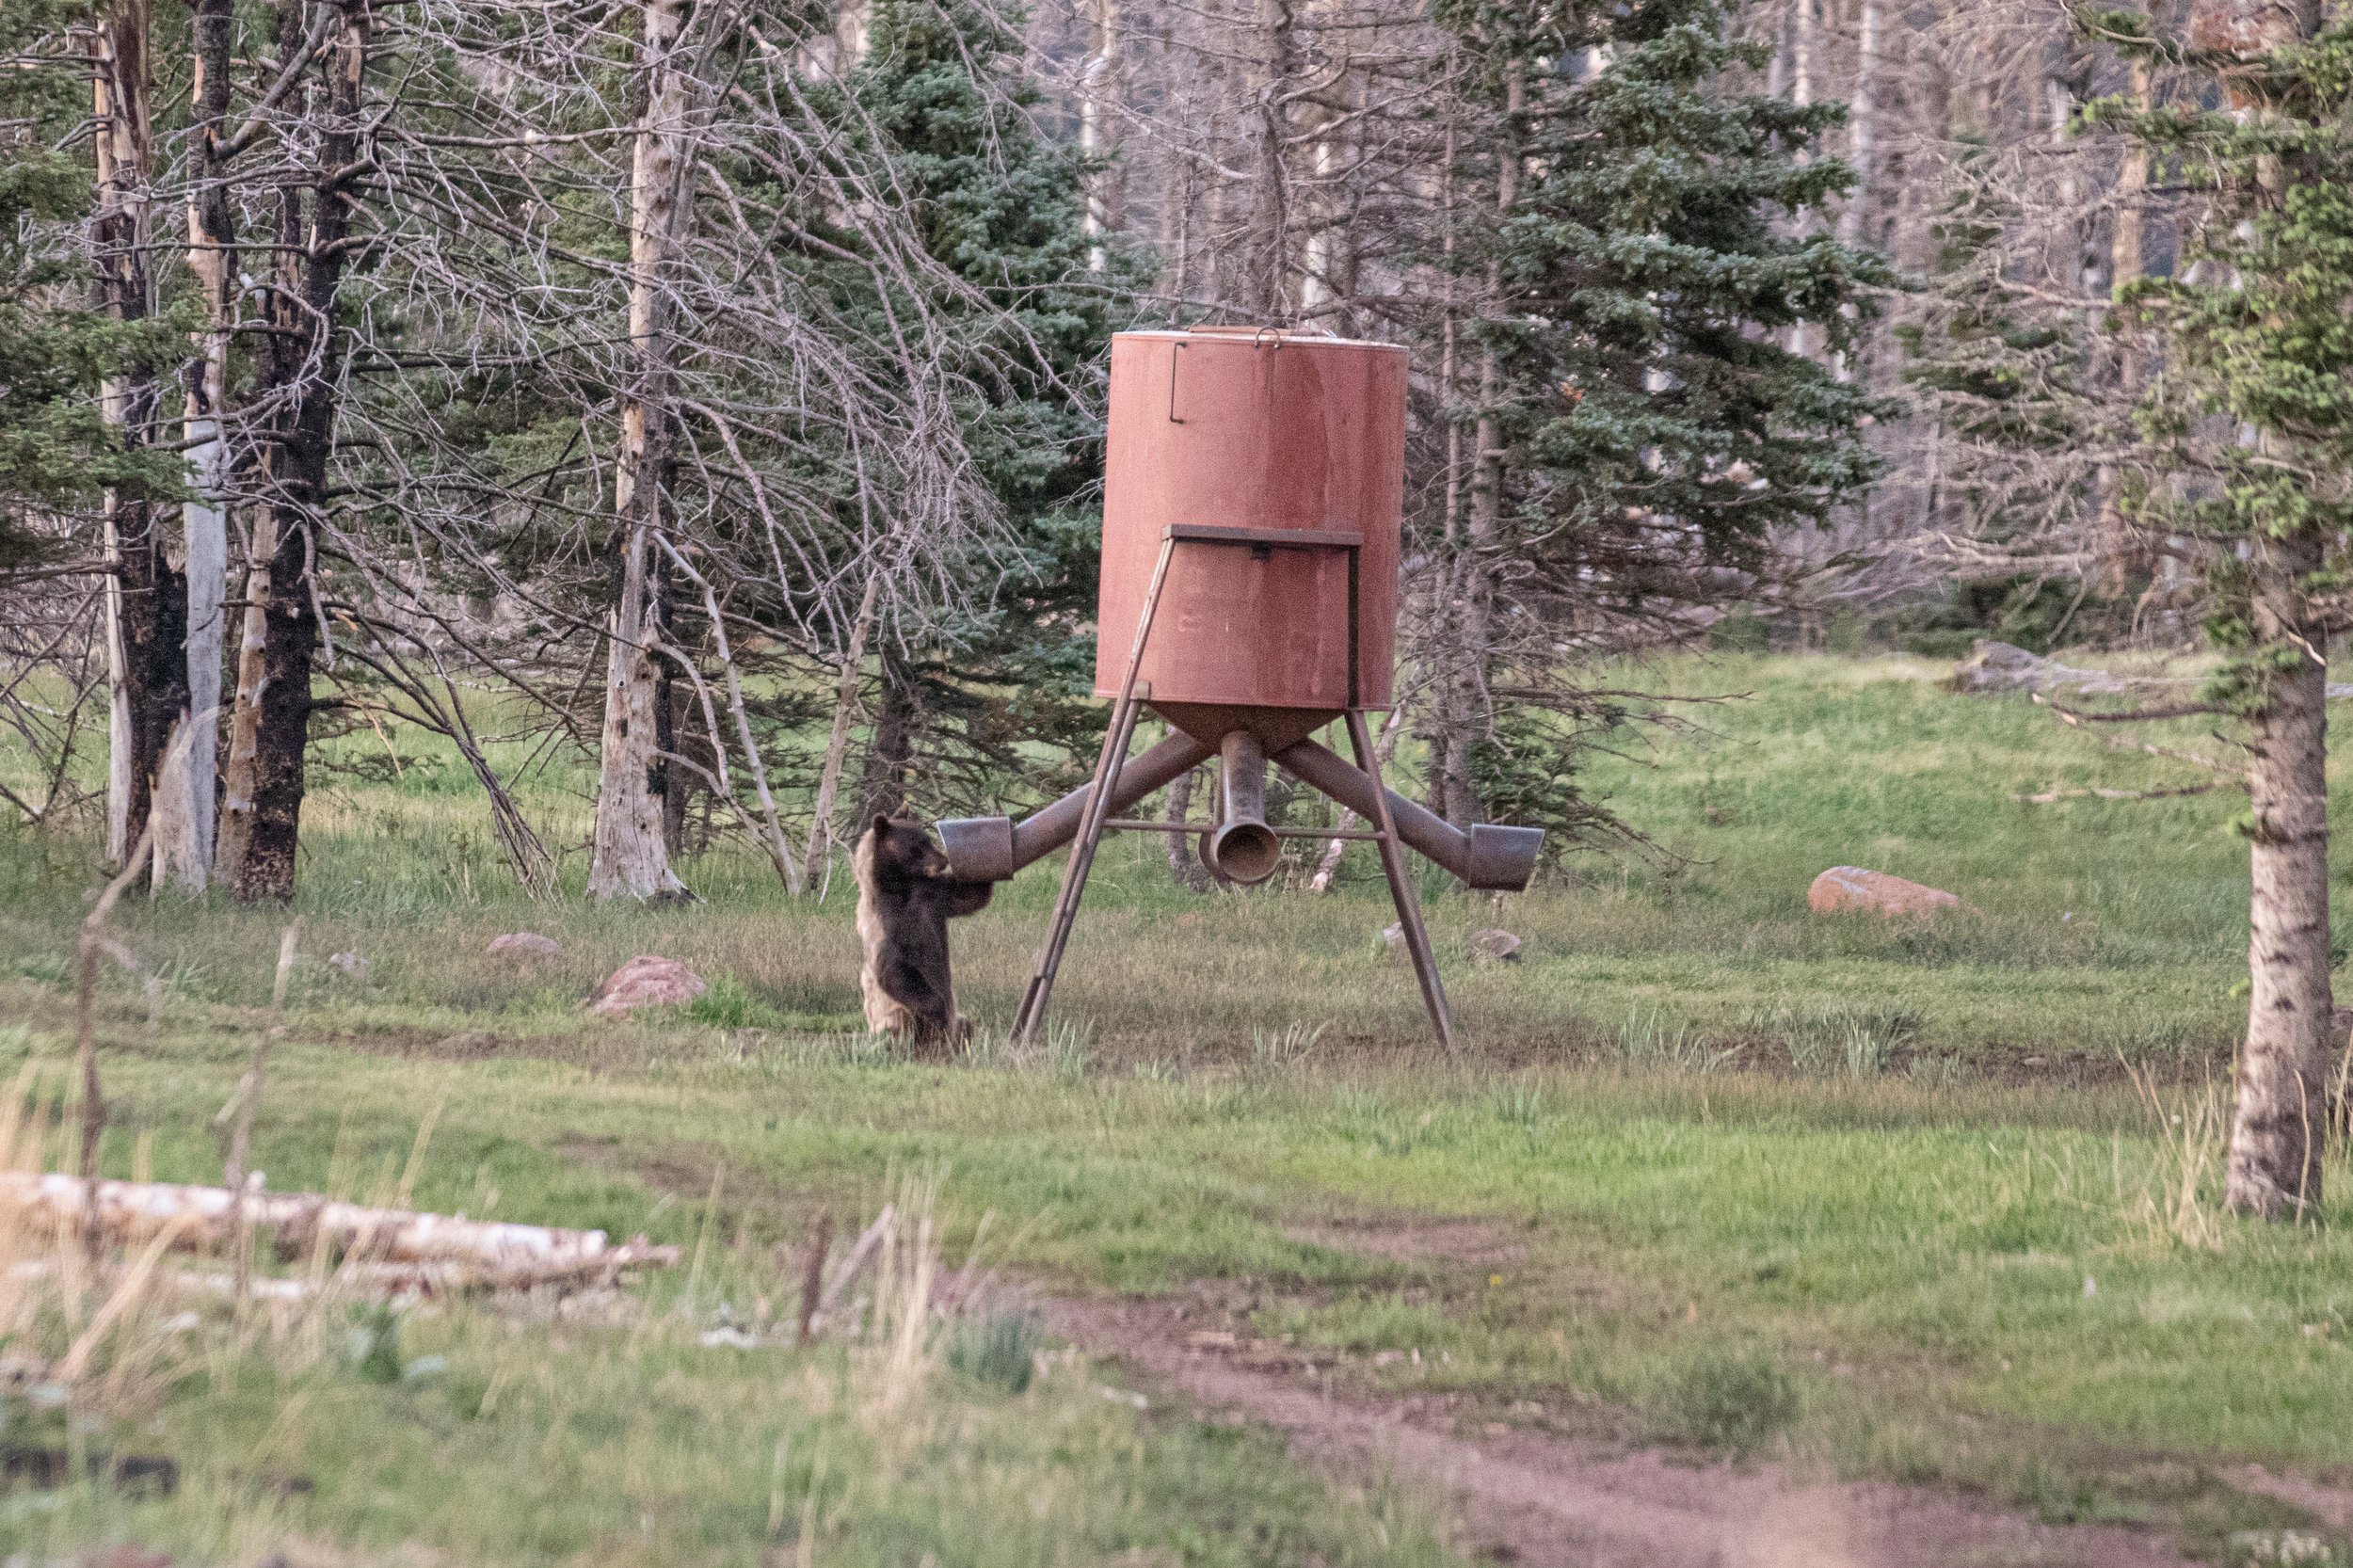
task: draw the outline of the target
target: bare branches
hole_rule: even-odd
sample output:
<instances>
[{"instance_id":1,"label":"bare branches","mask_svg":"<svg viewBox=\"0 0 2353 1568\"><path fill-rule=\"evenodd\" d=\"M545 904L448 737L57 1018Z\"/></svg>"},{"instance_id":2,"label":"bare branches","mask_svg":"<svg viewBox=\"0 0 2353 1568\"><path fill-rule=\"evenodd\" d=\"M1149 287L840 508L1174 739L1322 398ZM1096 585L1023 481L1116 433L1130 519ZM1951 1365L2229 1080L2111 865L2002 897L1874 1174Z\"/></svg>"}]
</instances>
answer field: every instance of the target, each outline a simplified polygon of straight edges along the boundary
<instances>
[{"instance_id":1,"label":"bare branches","mask_svg":"<svg viewBox=\"0 0 2353 1568\"><path fill-rule=\"evenodd\" d=\"M2093 738L2111 749L2141 752L2149 755L2190 763L2219 775L2241 787L2245 787L2249 777L2248 771L2201 754L2132 737L2093 734ZM2029 696L2036 704L2052 709L2055 717L2073 728L2080 728L2089 715L2076 712L2053 702L2040 692ZM2127 718L2135 715L2119 715Z\"/></svg>"}]
</instances>

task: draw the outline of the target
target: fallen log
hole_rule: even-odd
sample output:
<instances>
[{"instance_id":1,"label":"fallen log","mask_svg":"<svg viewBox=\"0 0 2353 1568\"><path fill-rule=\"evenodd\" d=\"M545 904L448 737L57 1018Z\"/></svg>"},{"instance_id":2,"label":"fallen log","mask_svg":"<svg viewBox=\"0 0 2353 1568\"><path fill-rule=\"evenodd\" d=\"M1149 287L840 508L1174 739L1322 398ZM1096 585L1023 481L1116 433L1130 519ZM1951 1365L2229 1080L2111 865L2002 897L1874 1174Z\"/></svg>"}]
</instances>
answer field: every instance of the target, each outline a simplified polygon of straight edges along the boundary
<instances>
[{"instance_id":1,"label":"fallen log","mask_svg":"<svg viewBox=\"0 0 2353 1568\"><path fill-rule=\"evenodd\" d=\"M173 1251L206 1252L235 1240L241 1224L267 1240L280 1258L298 1258L323 1248L331 1258L358 1257L381 1263L460 1265L500 1283L540 1283L608 1275L626 1268L675 1266L679 1255L676 1246L655 1246L639 1237L615 1247L601 1230L577 1230L369 1207L308 1193L232 1192L222 1187L100 1180L93 1196L81 1177L70 1175L0 1172L0 1225L88 1239L94 1214L98 1241L121 1246L138 1245L169 1230Z\"/></svg>"}]
</instances>

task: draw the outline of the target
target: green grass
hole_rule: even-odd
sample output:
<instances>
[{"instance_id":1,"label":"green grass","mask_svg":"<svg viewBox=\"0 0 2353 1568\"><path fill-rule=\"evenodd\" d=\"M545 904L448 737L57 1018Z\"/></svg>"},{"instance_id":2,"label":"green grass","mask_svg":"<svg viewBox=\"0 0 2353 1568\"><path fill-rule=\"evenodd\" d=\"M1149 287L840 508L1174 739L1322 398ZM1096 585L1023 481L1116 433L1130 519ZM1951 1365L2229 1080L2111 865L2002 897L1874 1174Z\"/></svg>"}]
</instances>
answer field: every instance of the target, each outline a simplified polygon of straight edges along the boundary
<instances>
[{"instance_id":1,"label":"green grass","mask_svg":"<svg viewBox=\"0 0 2353 1568\"><path fill-rule=\"evenodd\" d=\"M686 867L705 903L660 911L530 905L466 831L475 802L408 781L331 790L312 804L292 1012L256 1140L273 1187L382 1188L438 1110L415 1199L424 1207L648 1234L708 1255L697 1282L658 1277L609 1325L455 1310L403 1324L402 1355L443 1358L431 1377L376 1384L347 1355L213 1327L107 1420L191 1467L175 1497L133 1504L91 1488L0 1499L0 1544L54 1550L121 1529L213 1559L298 1537L375 1554L413 1540L464 1561L744 1560L794 1543L811 1496L827 1561L1436 1561L1411 1499L1327 1496L1252 1439L1130 1411L1068 1362L1018 1388L1031 1325L999 1314L942 1339L917 1414L873 1422L864 1349L710 1351L696 1337L790 1297L788 1253L820 1208L861 1220L907 1171L930 1174L949 1250L1048 1285L1160 1291L1217 1278L1253 1297L1258 1332L1317 1349L1362 1387L1455 1391L1501 1418L1986 1491L2051 1517L2147 1517L2225 1557L2233 1530L2299 1524L2216 1479L2246 1460L2353 1480L2353 1256L2343 1160L2316 1224L2255 1227L2216 1213L2209 1128L2243 974L2245 863L2227 796L2022 806L2014 792L2176 781L2179 765L2100 750L2027 704L1949 696L1917 662L1677 661L1628 678L1753 698L1695 711L1705 733L1631 742L1593 780L1670 857L1569 860L1564 885L1494 904L1428 890L1468 1050L1449 1063L1426 1047L1411 978L1376 941L1389 917L1366 863L1337 895L1183 896L1144 842L1106 854L1063 980L1051 1048L1015 1053L1000 1039L1052 888L1049 864L957 928L960 991L984 1028L980 1066L906 1066L859 1034L848 894L790 906L750 856L713 854ZM124 940L165 977L158 1001L118 974L104 988L112 1170L216 1178L214 1127L266 996L280 915L165 898L125 909ZM20 838L0 850L0 1008L23 1026L5 1054L58 1062L70 1036L63 957L92 875L86 840ZM1912 926L1807 914L1806 882L1843 862L1949 887L1980 911ZM715 984L683 1016L598 1025L577 1009L597 976L643 950L684 958ZM1479 1240L1415 1260L1349 1237L1433 1215ZM481 952L489 936L527 925L563 939L560 960L517 967ZM1498 919L1528 939L1523 964L1472 965L1460 937ZM526 806L563 842L583 807L543 776ZM1022 1488L1059 1499L1050 1527L998 1499ZM371 959L358 980L323 962L341 950Z\"/></svg>"}]
</instances>

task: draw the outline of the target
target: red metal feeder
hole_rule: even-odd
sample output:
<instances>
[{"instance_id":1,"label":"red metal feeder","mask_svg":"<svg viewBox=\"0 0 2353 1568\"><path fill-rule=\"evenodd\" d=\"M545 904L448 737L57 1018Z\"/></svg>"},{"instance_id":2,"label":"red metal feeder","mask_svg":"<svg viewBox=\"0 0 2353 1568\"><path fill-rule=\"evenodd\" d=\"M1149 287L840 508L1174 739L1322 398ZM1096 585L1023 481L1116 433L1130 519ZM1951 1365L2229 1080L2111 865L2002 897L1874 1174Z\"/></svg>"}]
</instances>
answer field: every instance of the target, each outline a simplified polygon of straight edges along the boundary
<instances>
[{"instance_id":1,"label":"red metal feeder","mask_svg":"<svg viewBox=\"0 0 2353 1568\"><path fill-rule=\"evenodd\" d=\"M1540 829L1477 824L1467 834L1381 785L1365 712L1391 705L1402 486L1406 352L1396 346L1245 328L1118 333L1112 344L1096 692L1115 704L1094 781L1016 824L1005 817L946 820L937 829L958 877L1000 881L1056 848L1077 840L1014 1034L1026 1039L1043 1016L1102 831L1171 832L1172 824L1116 816L1209 758L1222 761L1216 821L1174 829L1202 833L1205 857L1229 881L1256 884L1274 872L1282 837L1364 837L1377 843L1428 1010L1442 1043L1453 1045L1448 1008L1400 846L1408 843L1478 888L1525 888L1544 839ZM1270 759L1371 824L1355 834L1273 827L1263 820L1264 764ZM1137 718L1147 705L1176 731L1139 756L1127 756ZM1309 738L1334 719L1345 719L1354 765Z\"/></svg>"}]
</instances>

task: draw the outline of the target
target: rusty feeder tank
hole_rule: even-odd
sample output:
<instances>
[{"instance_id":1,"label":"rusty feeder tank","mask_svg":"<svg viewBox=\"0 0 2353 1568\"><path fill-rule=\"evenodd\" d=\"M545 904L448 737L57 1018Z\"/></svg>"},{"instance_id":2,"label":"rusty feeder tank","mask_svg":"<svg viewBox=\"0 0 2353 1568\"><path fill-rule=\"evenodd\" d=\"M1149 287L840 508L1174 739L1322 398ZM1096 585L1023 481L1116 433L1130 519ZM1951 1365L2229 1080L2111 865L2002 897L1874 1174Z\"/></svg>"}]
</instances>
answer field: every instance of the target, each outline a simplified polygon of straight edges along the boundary
<instances>
[{"instance_id":1,"label":"rusty feeder tank","mask_svg":"<svg viewBox=\"0 0 2353 1568\"><path fill-rule=\"evenodd\" d=\"M1478 824L1465 833L1382 785L1366 712L1391 706L1403 475L1406 353L1398 346L1255 328L1118 333L1112 349L1096 693L1114 705L1094 781L1017 824L1005 817L952 819L937 826L957 876L997 882L1066 843L1074 846L1014 1034L1026 1039L1041 1020L1103 831L1198 832L1205 860L1227 881L1254 885L1274 873L1283 837L1364 838L1376 843L1434 1030L1451 1047L1451 1021L1401 847L1408 844L1478 889L1525 888L1543 842L1540 829ZM1273 827L1263 812L1268 760L1356 813L1369 825L1352 832ZM1211 758L1220 765L1212 822L1184 824L1128 820L1119 814ZM1146 707L1171 727L1167 739L1128 757L1137 720ZM1334 720L1345 723L1353 762L1312 738Z\"/></svg>"}]
</instances>

